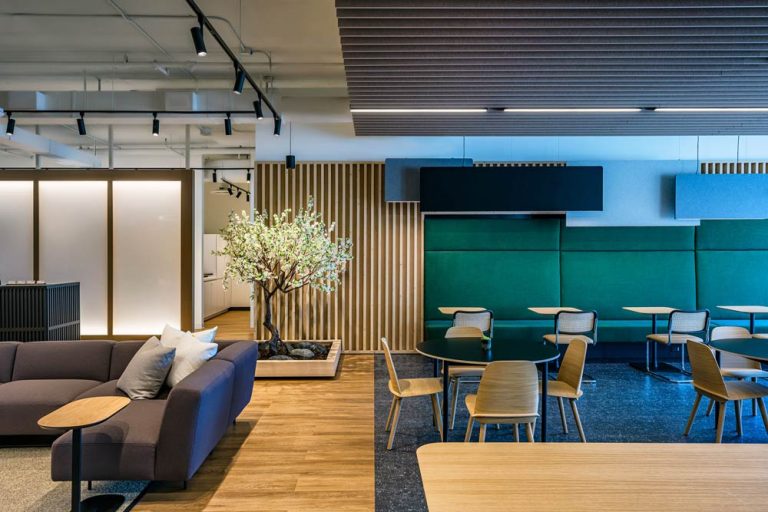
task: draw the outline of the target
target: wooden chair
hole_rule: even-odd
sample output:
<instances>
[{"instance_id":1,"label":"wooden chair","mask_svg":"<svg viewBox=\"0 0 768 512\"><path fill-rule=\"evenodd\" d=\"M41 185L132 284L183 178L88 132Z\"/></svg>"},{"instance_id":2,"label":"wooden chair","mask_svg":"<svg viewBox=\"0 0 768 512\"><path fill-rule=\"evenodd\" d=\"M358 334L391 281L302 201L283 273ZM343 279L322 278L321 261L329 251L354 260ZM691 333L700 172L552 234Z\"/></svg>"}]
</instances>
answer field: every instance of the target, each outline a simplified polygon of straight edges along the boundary
<instances>
[{"instance_id":1,"label":"wooden chair","mask_svg":"<svg viewBox=\"0 0 768 512\"><path fill-rule=\"evenodd\" d=\"M486 368L480 383L477 394L467 395L465 402L470 414L464 442L470 442L474 422L480 423L479 442L485 442L487 424L510 424L514 426L515 438L519 442L518 424L525 424L528 442L533 442L534 424L539 415L538 410L539 395L538 384L538 373L534 363L527 361L505 361L490 363Z\"/></svg>"},{"instance_id":2,"label":"wooden chair","mask_svg":"<svg viewBox=\"0 0 768 512\"><path fill-rule=\"evenodd\" d=\"M768 415L762 398L768 395L768 387L752 382L740 381L725 381L721 373L714 355L710 347L702 343L688 340L687 344L693 375L693 385L697 394L687 423L683 434L688 436L703 395L721 404L721 410L718 417L715 443L721 443L727 401L734 401L738 434L742 435L741 412L740 404L742 400L757 399L766 431L768 432Z\"/></svg>"},{"instance_id":3,"label":"wooden chair","mask_svg":"<svg viewBox=\"0 0 768 512\"><path fill-rule=\"evenodd\" d=\"M649 344L653 342L669 346L676 345L681 346L681 366L675 370L690 376L685 367L685 348L688 341L693 341L706 344L709 329L710 311L706 310L686 311L675 310L670 313L667 333L650 334L646 336L646 368L649 368ZM675 380L656 372L649 371L650 374L668 382L677 383L689 383L690 379ZM703 334L703 338L694 334Z\"/></svg>"},{"instance_id":4,"label":"wooden chair","mask_svg":"<svg viewBox=\"0 0 768 512\"><path fill-rule=\"evenodd\" d=\"M395 435L401 409L401 399L424 396L431 396L434 421L442 438L442 424L438 396L442 389L442 383L440 378L425 378L399 379L393 362L391 352L386 338L381 338L381 343L384 349L386 363L389 375L389 381L388 385L393 398L385 428L390 433L387 445L387 450L391 450L393 445Z\"/></svg>"},{"instance_id":5,"label":"wooden chair","mask_svg":"<svg viewBox=\"0 0 768 512\"><path fill-rule=\"evenodd\" d=\"M559 311L555 317L555 333L543 335L544 340L549 343L555 344L559 350L559 345L568 345L575 340L579 340L583 341L589 345L593 345L597 343L597 333L598 315L596 311L577 312L563 311ZM586 376L585 382L594 383L595 379L590 376ZM558 368L561 362L558 358Z\"/></svg>"},{"instance_id":6,"label":"wooden chair","mask_svg":"<svg viewBox=\"0 0 768 512\"><path fill-rule=\"evenodd\" d=\"M557 380L548 382L547 396L557 397L563 429L566 434L568 433L567 421L565 416L564 399L569 400L581 442L586 442L584 431L577 408L576 402L583 394L581 387L587 349L587 342L581 339L572 339L565 353L558 375Z\"/></svg>"},{"instance_id":7,"label":"wooden chair","mask_svg":"<svg viewBox=\"0 0 768 512\"><path fill-rule=\"evenodd\" d=\"M482 332L490 337L493 337L493 313L491 310L471 311L465 311L459 310L454 312L452 327L460 327L469 326L479 328Z\"/></svg>"},{"instance_id":8,"label":"wooden chair","mask_svg":"<svg viewBox=\"0 0 768 512\"><path fill-rule=\"evenodd\" d=\"M454 429L460 383L478 383L484 372L484 366L460 365L451 365L449 368L449 388L448 392L451 393L451 417L449 431ZM484 336L483 332L479 326L455 326L450 328L446 331L445 338L449 339L464 338L479 342Z\"/></svg>"},{"instance_id":9,"label":"wooden chair","mask_svg":"<svg viewBox=\"0 0 768 512\"><path fill-rule=\"evenodd\" d=\"M728 378L735 378L739 380L751 379L755 383L758 378L768 378L768 371L763 370L761 363L747 358L726 352L720 352L720 371L722 376ZM720 326L714 328L711 333L710 340L732 339L749 339L753 337L752 335L746 328L733 326ZM710 400L706 413L707 417L710 415L715 402ZM752 415L756 415L756 401L752 399Z\"/></svg>"}]
</instances>

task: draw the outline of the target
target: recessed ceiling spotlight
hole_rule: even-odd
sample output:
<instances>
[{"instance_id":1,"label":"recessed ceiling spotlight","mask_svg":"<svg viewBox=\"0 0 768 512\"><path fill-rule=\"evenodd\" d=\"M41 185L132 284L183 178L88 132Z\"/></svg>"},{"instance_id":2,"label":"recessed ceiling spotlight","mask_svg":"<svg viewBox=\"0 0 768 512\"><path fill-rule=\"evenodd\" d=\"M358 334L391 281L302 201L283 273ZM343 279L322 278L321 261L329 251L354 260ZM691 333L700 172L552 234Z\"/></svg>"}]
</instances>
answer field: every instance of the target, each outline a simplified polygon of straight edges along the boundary
<instances>
[{"instance_id":1,"label":"recessed ceiling spotlight","mask_svg":"<svg viewBox=\"0 0 768 512\"><path fill-rule=\"evenodd\" d=\"M233 93L238 94L238 95L242 94L243 89L245 80L245 76L244 72L242 68L236 67L236 77L235 82L233 88Z\"/></svg>"},{"instance_id":2,"label":"recessed ceiling spotlight","mask_svg":"<svg viewBox=\"0 0 768 512\"><path fill-rule=\"evenodd\" d=\"M84 119L84 112L80 112L80 116L77 120L77 126L79 135L83 136L86 135L86 127Z\"/></svg>"},{"instance_id":3,"label":"recessed ceiling spotlight","mask_svg":"<svg viewBox=\"0 0 768 512\"><path fill-rule=\"evenodd\" d=\"M416 113L484 113L489 110L485 108L354 108L350 109L350 113L379 113L383 114Z\"/></svg>"}]
</instances>

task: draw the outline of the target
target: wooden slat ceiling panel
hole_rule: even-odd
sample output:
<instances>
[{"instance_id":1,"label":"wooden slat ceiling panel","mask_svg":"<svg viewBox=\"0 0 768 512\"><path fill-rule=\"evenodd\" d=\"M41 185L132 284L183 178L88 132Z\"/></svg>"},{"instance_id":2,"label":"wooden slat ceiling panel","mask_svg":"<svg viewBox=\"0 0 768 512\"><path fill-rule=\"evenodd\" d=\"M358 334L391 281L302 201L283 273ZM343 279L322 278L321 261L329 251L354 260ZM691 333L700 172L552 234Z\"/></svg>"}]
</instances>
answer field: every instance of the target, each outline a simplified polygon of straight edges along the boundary
<instances>
[{"instance_id":1,"label":"wooden slat ceiling panel","mask_svg":"<svg viewBox=\"0 0 768 512\"><path fill-rule=\"evenodd\" d=\"M336 4L347 77L351 108L478 108L743 107L768 107L768 1L685 0L608 1L550 0L528 1L494 0L336 0ZM493 112L480 114L420 115L353 113L357 135L609 135L768 134L768 113L717 113L543 114L527 115Z\"/></svg>"}]
</instances>

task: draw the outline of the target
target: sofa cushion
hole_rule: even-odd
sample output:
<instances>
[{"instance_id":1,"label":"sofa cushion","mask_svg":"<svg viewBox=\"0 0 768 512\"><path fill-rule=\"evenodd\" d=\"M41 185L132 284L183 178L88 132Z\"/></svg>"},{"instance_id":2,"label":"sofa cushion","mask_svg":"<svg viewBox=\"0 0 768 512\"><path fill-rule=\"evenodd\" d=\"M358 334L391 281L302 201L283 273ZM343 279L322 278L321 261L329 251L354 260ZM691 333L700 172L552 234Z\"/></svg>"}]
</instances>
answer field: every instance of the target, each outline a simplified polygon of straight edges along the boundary
<instances>
[{"instance_id":1,"label":"sofa cushion","mask_svg":"<svg viewBox=\"0 0 768 512\"><path fill-rule=\"evenodd\" d=\"M161 425L166 405L165 400L139 400L133 402L104 423L83 430L82 439L82 480L150 480L154 479L155 454ZM69 432L56 440L52 447L52 480L57 481L69 480L71 468L71 433Z\"/></svg>"},{"instance_id":2,"label":"sofa cushion","mask_svg":"<svg viewBox=\"0 0 768 512\"><path fill-rule=\"evenodd\" d=\"M15 342L0 342L0 383L9 382L12 378L12 374L17 346L21 343Z\"/></svg>"},{"instance_id":3,"label":"sofa cushion","mask_svg":"<svg viewBox=\"0 0 768 512\"><path fill-rule=\"evenodd\" d=\"M109 375L109 380L118 379L122 374L130 361L138 350L142 347L146 340L139 340L135 341L125 341L115 342L112 350Z\"/></svg>"},{"instance_id":4,"label":"sofa cushion","mask_svg":"<svg viewBox=\"0 0 768 512\"><path fill-rule=\"evenodd\" d=\"M77 399L105 396L127 396L124 392L117 388L117 380L112 380L100 384L87 390L79 395L78 395Z\"/></svg>"},{"instance_id":5,"label":"sofa cushion","mask_svg":"<svg viewBox=\"0 0 768 512\"><path fill-rule=\"evenodd\" d=\"M47 379L71 379L94 380L104 382L109 380L109 370L113 341L85 341L79 342L59 341L37 342L24 343L17 347L12 380Z\"/></svg>"},{"instance_id":6,"label":"sofa cushion","mask_svg":"<svg viewBox=\"0 0 768 512\"><path fill-rule=\"evenodd\" d=\"M160 340L156 337L152 337L138 350L117 382L118 388L124 392L133 400L154 398L158 393L163 385L173 362L176 349L171 347L166 347L160 344Z\"/></svg>"},{"instance_id":7,"label":"sofa cushion","mask_svg":"<svg viewBox=\"0 0 768 512\"><path fill-rule=\"evenodd\" d=\"M86 391L99 385L99 381L93 380L71 379L35 379L33 380L19 380L6 383L0 386L0 435L55 435L56 431L40 429L37 425L37 420L61 406L75 399Z\"/></svg>"}]
</instances>

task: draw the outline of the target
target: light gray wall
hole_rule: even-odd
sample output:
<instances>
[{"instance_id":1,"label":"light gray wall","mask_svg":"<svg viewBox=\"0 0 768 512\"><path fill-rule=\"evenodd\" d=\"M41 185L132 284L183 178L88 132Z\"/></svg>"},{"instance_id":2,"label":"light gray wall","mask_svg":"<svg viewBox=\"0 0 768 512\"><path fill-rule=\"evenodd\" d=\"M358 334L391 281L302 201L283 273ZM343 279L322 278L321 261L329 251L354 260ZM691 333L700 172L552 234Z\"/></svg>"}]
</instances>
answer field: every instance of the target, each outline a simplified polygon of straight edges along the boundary
<instances>
[{"instance_id":1,"label":"light gray wall","mask_svg":"<svg viewBox=\"0 0 768 512\"><path fill-rule=\"evenodd\" d=\"M230 212L234 211L238 213L250 210L244 194L239 200L235 196L225 195L211 194L211 192L219 188L220 183L216 183L206 182L204 189L204 224L203 228L205 234L219 234L221 230L226 226Z\"/></svg>"}]
</instances>

